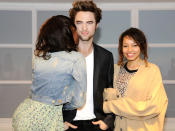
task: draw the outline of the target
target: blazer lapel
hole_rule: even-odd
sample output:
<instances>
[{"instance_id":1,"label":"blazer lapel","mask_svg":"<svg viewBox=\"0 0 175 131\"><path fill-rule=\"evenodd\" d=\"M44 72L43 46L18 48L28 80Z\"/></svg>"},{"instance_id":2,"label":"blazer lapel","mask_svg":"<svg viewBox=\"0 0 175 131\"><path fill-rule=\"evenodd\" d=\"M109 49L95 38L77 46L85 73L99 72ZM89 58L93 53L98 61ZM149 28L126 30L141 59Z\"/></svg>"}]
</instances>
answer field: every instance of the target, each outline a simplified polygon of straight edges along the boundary
<instances>
[{"instance_id":1,"label":"blazer lapel","mask_svg":"<svg viewBox=\"0 0 175 131\"><path fill-rule=\"evenodd\" d=\"M94 66L93 79L93 95L95 95L98 87L97 86L99 72L99 68L98 68L100 63L99 63L98 59L99 53L96 45L93 43L94 47Z\"/></svg>"}]
</instances>

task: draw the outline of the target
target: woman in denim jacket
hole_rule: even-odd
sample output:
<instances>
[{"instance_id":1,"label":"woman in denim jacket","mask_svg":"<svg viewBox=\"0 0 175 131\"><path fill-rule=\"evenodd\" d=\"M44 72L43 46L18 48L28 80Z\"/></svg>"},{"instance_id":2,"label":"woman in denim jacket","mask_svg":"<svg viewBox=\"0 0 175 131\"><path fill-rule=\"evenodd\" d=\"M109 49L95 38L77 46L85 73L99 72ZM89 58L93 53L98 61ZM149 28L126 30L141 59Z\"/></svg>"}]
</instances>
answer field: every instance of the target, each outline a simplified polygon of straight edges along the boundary
<instances>
[{"instance_id":1,"label":"woman in denim jacket","mask_svg":"<svg viewBox=\"0 0 175 131\"><path fill-rule=\"evenodd\" d=\"M23 131L27 130L34 131L41 131L45 130L50 131L63 131L64 127L62 115L62 108L64 103L64 110L70 110L82 107L85 101L86 87L86 69L84 57L79 53L75 51L77 47L74 41L76 37L75 27L68 17L60 15L54 16L49 19L42 25L37 41L33 59L33 76L31 92L30 98L25 99L17 108L13 115L13 127L15 131Z\"/></svg>"}]
</instances>

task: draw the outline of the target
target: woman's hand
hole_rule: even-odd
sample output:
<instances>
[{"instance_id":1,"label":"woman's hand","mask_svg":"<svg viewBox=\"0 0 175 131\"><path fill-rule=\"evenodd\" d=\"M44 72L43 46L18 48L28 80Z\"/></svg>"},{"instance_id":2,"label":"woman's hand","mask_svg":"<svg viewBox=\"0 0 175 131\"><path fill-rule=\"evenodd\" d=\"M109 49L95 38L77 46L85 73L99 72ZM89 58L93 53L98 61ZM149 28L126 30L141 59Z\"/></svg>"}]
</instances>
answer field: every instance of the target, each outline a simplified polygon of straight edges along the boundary
<instances>
[{"instance_id":1,"label":"woman's hand","mask_svg":"<svg viewBox=\"0 0 175 131\"><path fill-rule=\"evenodd\" d=\"M78 127L66 121L64 123L64 130L68 130L69 128L73 128L74 129L78 128Z\"/></svg>"}]
</instances>

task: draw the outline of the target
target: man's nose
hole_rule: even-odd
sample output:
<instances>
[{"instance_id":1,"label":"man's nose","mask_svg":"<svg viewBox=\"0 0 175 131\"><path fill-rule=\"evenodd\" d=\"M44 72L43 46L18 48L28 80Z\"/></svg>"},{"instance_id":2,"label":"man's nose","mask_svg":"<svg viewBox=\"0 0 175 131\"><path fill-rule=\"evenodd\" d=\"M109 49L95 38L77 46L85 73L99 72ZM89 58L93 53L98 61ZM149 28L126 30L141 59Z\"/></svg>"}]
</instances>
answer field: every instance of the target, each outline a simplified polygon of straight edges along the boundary
<instances>
[{"instance_id":1,"label":"man's nose","mask_svg":"<svg viewBox=\"0 0 175 131\"><path fill-rule=\"evenodd\" d=\"M83 30L86 30L87 29L87 25L85 24L83 24Z\"/></svg>"}]
</instances>

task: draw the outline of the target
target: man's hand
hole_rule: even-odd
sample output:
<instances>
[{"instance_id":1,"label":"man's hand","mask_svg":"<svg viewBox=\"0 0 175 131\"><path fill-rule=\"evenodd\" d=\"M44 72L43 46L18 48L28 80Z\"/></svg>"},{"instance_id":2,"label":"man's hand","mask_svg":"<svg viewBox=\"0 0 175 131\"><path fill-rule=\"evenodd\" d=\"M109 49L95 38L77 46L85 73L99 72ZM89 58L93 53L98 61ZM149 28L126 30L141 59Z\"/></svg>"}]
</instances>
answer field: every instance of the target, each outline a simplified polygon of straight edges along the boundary
<instances>
[{"instance_id":1,"label":"man's hand","mask_svg":"<svg viewBox=\"0 0 175 131\"><path fill-rule=\"evenodd\" d=\"M108 128L108 126L101 120L93 122L91 122L95 125L99 125L99 128L102 130L107 130Z\"/></svg>"},{"instance_id":2,"label":"man's hand","mask_svg":"<svg viewBox=\"0 0 175 131\"><path fill-rule=\"evenodd\" d=\"M73 128L74 129L78 128L78 127L66 121L64 123L64 130L68 130L69 128Z\"/></svg>"}]
</instances>

